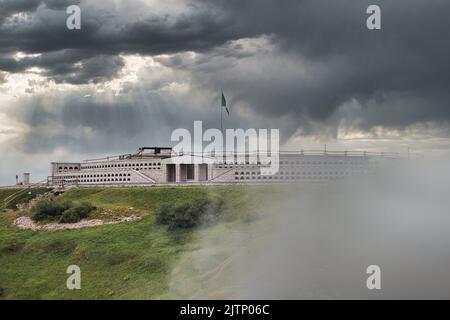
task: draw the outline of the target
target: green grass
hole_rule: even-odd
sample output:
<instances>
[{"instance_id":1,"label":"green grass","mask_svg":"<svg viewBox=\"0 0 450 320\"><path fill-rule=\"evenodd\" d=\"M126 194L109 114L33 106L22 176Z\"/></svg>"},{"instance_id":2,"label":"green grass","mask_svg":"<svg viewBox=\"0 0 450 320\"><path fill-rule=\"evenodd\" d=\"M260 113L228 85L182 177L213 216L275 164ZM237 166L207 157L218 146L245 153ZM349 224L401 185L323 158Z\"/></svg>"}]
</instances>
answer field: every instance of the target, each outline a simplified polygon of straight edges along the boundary
<instances>
[{"instance_id":1,"label":"green grass","mask_svg":"<svg viewBox=\"0 0 450 320\"><path fill-rule=\"evenodd\" d=\"M26 203L33 199L38 195L43 194L49 191L51 189L43 187L42 187L40 188L32 188L16 197L14 197L12 201L8 202L8 208L11 209L16 209L18 204Z\"/></svg>"},{"instance_id":2,"label":"green grass","mask_svg":"<svg viewBox=\"0 0 450 320\"><path fill-rule=\"evenodd\" d=\"M6 189L0 190L1 210L8 209L16 209L18 204L26 203L33 199L38 195L48 192L50 189L43 187L39 188L23 189ZM9 196L14 194L17 193L17 196L13 197L7 204L7 208L5 208L5 199Z\"/></svg>"},{"instance_id":3,"label":"green grass","mask_svg":"<svg viewBox=\"0 0 450 320\"><path fill-rule=\"evenodd\" d=\"M227 204L230 221L246 220L252 211L270 203L270 199L267 195L270 187L218 187L175 187L119 188L101 188L75 189L60 195L61 199L77 202L89 202L97 207L117 213L133 208L132 212L143 217L140 221L73 230L57 231L23 231L11 225L14 219L23 213L12 212L0 214L0 299L170 299L169 282L172 269L183 251L190 250L189 244L199 236L200 229L168 231L166 227L155 224L154 212L163 202L178 202L216 194L223 195ZM71 263L81 267L82 290L67 290L66 285L66 269ZM218 226L216 230L227 230Z\"/></svg>"},{"instance_id":4,"label":"green grass","mask_svg":"<svg viewBox=\"0 0 450 320\"><path fill-rule=\"evenodd\" d=\"M0 189L0 212L1 212L5 209L4 206L4 200L9 196L23 189Z\"/></svg>"}]
</instances>

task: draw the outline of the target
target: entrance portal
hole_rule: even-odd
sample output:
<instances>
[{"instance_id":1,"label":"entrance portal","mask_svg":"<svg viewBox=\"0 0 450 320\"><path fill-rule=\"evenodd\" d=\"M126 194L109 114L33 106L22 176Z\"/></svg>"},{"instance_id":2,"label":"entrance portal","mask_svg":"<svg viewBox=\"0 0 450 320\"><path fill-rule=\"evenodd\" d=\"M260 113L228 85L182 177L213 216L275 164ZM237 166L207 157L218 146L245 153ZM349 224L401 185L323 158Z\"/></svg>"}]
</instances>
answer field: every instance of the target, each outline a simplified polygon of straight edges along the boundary
<instances>
[{"instance_id":1,"label":"entrance portal","mask_svg":"<svg viewBox=\"0 0 450 320\"><path fill-rule=\"evenodd\" d=\"M199 181L207 181L208 179L208 164L199 164Z\"/></svg>"},{"instance_id":2,"label":"entrance portal","mask_svg":"<svg viewBox=\"0 0 450 320\"><path fill-rule=\"evenodd\" d=\"M176 168L175 164L167 164L166 166L167 178L167 182L176 182Z\"/></svg>"},{"instance_id":3,"label":"entrance portal","mask_svg":"<svg viewBox=\"0 0 450 320\"><path fill-rule=\"evenodd\" d=\"M180 182L184 182L194 180L194 164L180 164Z\"/></svg>"}]
</instances>

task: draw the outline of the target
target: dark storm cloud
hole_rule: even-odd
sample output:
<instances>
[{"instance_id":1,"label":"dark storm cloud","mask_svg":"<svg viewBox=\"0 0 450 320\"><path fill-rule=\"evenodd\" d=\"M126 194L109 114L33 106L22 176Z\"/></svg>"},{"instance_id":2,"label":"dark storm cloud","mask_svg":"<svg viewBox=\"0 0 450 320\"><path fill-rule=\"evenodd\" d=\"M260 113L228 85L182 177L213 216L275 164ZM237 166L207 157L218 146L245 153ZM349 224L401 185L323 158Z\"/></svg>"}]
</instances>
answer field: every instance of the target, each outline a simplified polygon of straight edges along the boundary
<instances>
[{"instance_id":1,"label":"dark storm cloud","mask_svg":"<svg viewBox=\"0 0 450 320\"><path fill-rule=\"evenodd\" d=\"M0 0L0 23L4 22L4 19L14 14L22 12L28 12L36 10L39 5L41 4L42 0Z\"/></svg>"},{"instance_id":2,"label":"dark storm cloud","mask_svg":"<svg viewBox=\"0 0 450 320\"><path fill-rule=\"evenodd\" d=\"M269 34L280 50L278 59L303 60L311 69L311 75L307 77L290 69L296 65L276 71L270 64L261 64L261 71L250 83L248 77L242 76L243 82L238 75L226 83L238 98L249 103L259 113L264 113L268 118L280 115L290 115L296 118L308 117L313 120L324 121L329 118L344 104L355 98L360 104L362 118L360 124L365 130L375 126L404 127L416 122L431 121L447 123L450 118L449 106L450 102L450 23L447 12L450 8L450 3L444 0L422 1L353 1L349 0L335 1L232 1L220 1L221 10L239 21L240 27L254 34ZM366 27L366 8L371 4L379 4L382 10L382 31L369 31Z\"/></svg>"},{"instance_id":3,"label":"dark storm cloud","mask_svg":"<svg viewBox=\"0 0 450 320\"><path fill-rule=\"evenodd\" d=\"M125 52L149 54L153 54L193 50L197 51L206 50L230 40L253 35L245 30L239 29L239 25L230 17L218 11L210 4L195 6L196 10L188 12L175 16L155 16L150 10L145 18L133 19L133 14L140 14L140 11L122 12L114 6L112 2L106 1L102 8L88 6L89 1L80 2L82 17L82 30L73 31L66 28L66 6L77 2L69 1L64 5L55 0L43 2L46 4L33 12L33 20L27 24L19 24L11 26L4 26L1 30L1 43L3 48L9 48L26 52L37 53L61 50L71 48L95 50L104 53L116 53ZM34 1L38 4L42 1ZM31 8L37 9L37 5Z\"/></svg>"},{"instance_id":4,"label":"dark storm cloud","mask_svg":"<svg viewBox=\"0 0 450 320\"><path fill-rule=\"evenodd\" d=\"M79 0L0 0L0 25L7 18L15 14L20 13L27 13L34 12L41 5L45 5L47 8L56 10L65 8L70 5L77 4L81 1Z\"/></svg>"},{"instance_id":5,"label":"dark storm cloud","mask_svg":"<svg viewBox=\"0 0 450 320\"><path fill-rule=\"evenodd\" d=\"M12 72L22 71L26 68L33 66L51 68L45 61L51 58L54 53L60 55L67 60L67 69L71 70L73 61L73 52L77 53L79 62L87 56L91 58L100 55L116 55L124 53L151 55L184 51L204 51L233 39L237 39L246 35L246 31L238 29L230 18L215 11L208 6L193 12L179 15L173 18L168 16L155 16L149 13L147 17L134 21L132 15L140 12L116 12L109 2L105 2L105 6L101 11L97 8L85 7L81 2L82 16L82 29L74 31L66 29L66 17L65 6L55 6L55 2L51 1L40 7L34 6L28 9L35 9L29 21L0 26L0 52L4 52L0 64L0 69ZM43 59L23 59L23 61L14 61L7 56L18 51L29 53L43 53ZM59 72L49 72L50 78L65 79L64 73L66 69L62 68ZM76 83L91 79L81 77L72 81ZM87 64L84 68L92 67ZM56 10L48 10L49 7Z\"/></svg>"},{"instance_id":6,"label":"dark storm cloud","mask_svg":"<svg viewBox=\"0 0 450 320\"><path fill-rule=\"evenodd\" d=\"M193 88L203 87L211 92L224 87L236 106L245 105L268 124L283 123L288 136L301 127L303 132L310 133L316 129L310 122L322 122L337 130L341 120L336 115L365 130L370 130L375 126L403 128L415 123L432 122L445 126L450 119L450 44L448 40L450 25L448 17L450 2L443 0L367 0L315 1L235 0L209 1L192 1L188 11L177 15L154 15L150 12L133 20L134 11L120 11L105 4L102 10L88 7L89 1L82 1L82 30L74 32L65 28L66 13L63 6L55 7L56 1L49 1L38 7L37 1L30 3L16 2L24 6L22 11L33 12L31 22L5 25L0 28L0 70L19 72L34 66L43 68L46 76L57 81L78 84L90 81L99 82L115 77L123 64L119 54L128 53L146 55L175 54L163 63L176 71L190 72L193 76L187 80ZM230 41L248 38L256 38L264 34L272 46L269 52L253 52L250 56ZM366 9L372 3L382 7L382 31L369 31L366 27ZM201 57L192 64L187 64L176 54L194 50ZM16 51L31 53L42 53L41 57L16 60L10 56ZM8 14L18 12L10 1L2 2L9 5ZM126 94L136 94L136 90L128 88ZM349 109L348 104L358 105ZM251 70L247 61L252 63Z\"/></svg>"},{"instance_id":7,"label":"dark storm cloud","mask_svg":"<svg viewBox=\"0 0 450 320\"><path fill-rule=\"evenodd\" d=\"M61 9L65 10L68 6L73 5L77 5L79 4L81 0L43 0L42 2L44 3L47 8L55 10L61 10Z\"/></svg>"},{"instance_id":8,"label":"dark storm cloud","mask_svg":"<svg viewBox=\"0 0 450 320\"><path fill-rule=\"evenodd\" d=\"M119 70L123 67L124 63L122 58L117 56L98 55L96 56L81 60L77 65L77 63L70 65L64 63L50 66L48 68L47 76L53 79L57 82L65 82L75 84L82 84L91 81L95 83L114 78L117 74Z\"/></svg>"},{"instance_id":9,"label":"dark storm cloud","mask_svg":"<svg viewBox=\"0 0 450 320\"><path fill-rule=\"evenodd\" d=\"M41 75L53 80L58 83L64 82L74 84L83 84L91 81L95 83L111 79L115 77L124 64L123 60L120 56L98 54L92 55L88 52L76 50L61 50L63 51L45 53L38 57L28 57L18 60L7 56L0 57L0 69L11 73L23 72L32 67L38 67L44 70Z\"/></svg>"}]
</instances>

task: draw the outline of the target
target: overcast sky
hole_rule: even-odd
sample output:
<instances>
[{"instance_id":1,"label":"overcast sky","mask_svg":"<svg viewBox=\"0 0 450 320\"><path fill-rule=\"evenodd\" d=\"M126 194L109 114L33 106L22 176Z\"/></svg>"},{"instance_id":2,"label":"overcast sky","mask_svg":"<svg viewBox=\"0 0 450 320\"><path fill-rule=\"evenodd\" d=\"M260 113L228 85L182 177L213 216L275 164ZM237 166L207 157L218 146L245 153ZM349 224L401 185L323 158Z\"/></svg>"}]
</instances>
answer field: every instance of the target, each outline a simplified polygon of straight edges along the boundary
<instances>
[{"instance_id":1,"label":"overcast sky","mask_svg":"<svg viewBox=\"0 0 450 320\"><path fill-rule=\"evenodd\" d=\"M225 127L279 128L285 149L320 148L326 143L331 148L406 152L408 147L415 151L439 155L450 151L450 0L282 0L224 0L220 1L142 0L0 0L0 184L12 184L16 173L29 171L36 180L48 175L50 161L73 160L132 152L140 146L170 145L170 133L177 128L192 128L193 120L203 120L205 127L220 127L219 97L222 88L231 105L231 117L225 116ZM382 30L372 32L366 28L366 9L371 3L381 6ZM81 8L81 30L67 30L66 7L77 3Z\"/></svg>"}]
</instances>

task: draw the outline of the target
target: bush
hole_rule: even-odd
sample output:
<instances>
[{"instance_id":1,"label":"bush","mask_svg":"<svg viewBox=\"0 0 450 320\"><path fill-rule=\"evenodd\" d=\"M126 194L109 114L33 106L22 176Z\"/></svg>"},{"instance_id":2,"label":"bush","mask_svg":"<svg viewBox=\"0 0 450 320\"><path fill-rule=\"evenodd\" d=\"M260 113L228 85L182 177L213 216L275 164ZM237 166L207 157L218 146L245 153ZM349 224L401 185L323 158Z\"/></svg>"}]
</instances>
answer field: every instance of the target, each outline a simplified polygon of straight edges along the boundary
<instances>
[{"instance_id":1,"label":"bush","mask_svg":"<svg viewBox=\"0 0 450 320\"><path fill-rule=\"evenodd\" d=\"M224 205L225 203L223 199L218 197L211 197L213 198L201 199L195 199L177 204L164 204L156 211L156 222L159 224L168 225L170 230L177 228L190 228L204 224L210 224L216 221L221 215L224 209Z\"/></svg>"},{"instance_id":2,"label":"bush","mask_svg":"<svg viewBox=\"0 0 450 320\"><path fill-rule=\"evenodd\" d=\"M164 225L169 223L173 210L174 210L173 205L168 204L164 204L160 206L156 213L156 221L158 224L162 224Z\"/></svg>"},{"instance_id":3,"label":"bush","mask_svg":"<svg viewBox=\"0 0 450 320\"><path fill-rule=\"evenodd\" d=\"M63 212L59 220L60 223L74 223L78 222L82 219L87 218L91 212L91 211L95 209L93 206L87 203L83 203L78 206L73 207L68 209Z\"/></svg>"},{"instance_id":4,"label":"bush","mask_svg":"<svg viewBox=\"0 0 450 320\"><path fill-rule=\"evenodd\" d=\"M57 202L51 199L47 199L39 202L37 204L32 210L32 219L36 221L40 221L48 219L54 219L60 216L65 211L71 207L71 204L68 202Z\"/></svg>"},{"instance_id":5,"label":"bush","mask_svg":"<svg viewBox=\"0 0 450 320\"><path fill-rule=\"evenodd\" d=\"M215 223L222 215L225 209L225 201L222 197L216 196L209 196L208 201L207 205L203 208L205 208L205 212L200 218L200 223L203 224L207 225Z\"/></svg>"},{"instance_id":6,"label":"bush","mask_svg":"<svg viewBox=\"0 0 450 320\"><path fill-rule=\"evenodd\" d=\"M72 223L77 222L84 218L88 218L89 214L96 208L91 205L87 203L83 203L79 205L74 205L69 202L58 202L50 199L40 201L32 210L32 219L35 221L50 220L54 220L58 219L61 223Z\"/></svg>"},{"instance_id":7,"label":"bush","mask_svg":"<svg viewBox=\"0 0 450 320\"><path fill-rule=\"evenodd\" d=\"M87 218L94 209L95 211L95 207L88 203L81 203L81 204L75 207L75 208L79 215L81 219Z\"/></svg>"},{"instance_id":8,"label":"bush","mask_svg":"<svg viewBox=\"0 0 450 320\"><path fill-rule=\"evenodd\" d=\"M81 218L76 208L71 208L63 212L59 220L60 223L75 223L80 221L81 219Z\"/></svg>"}]
</instances>

